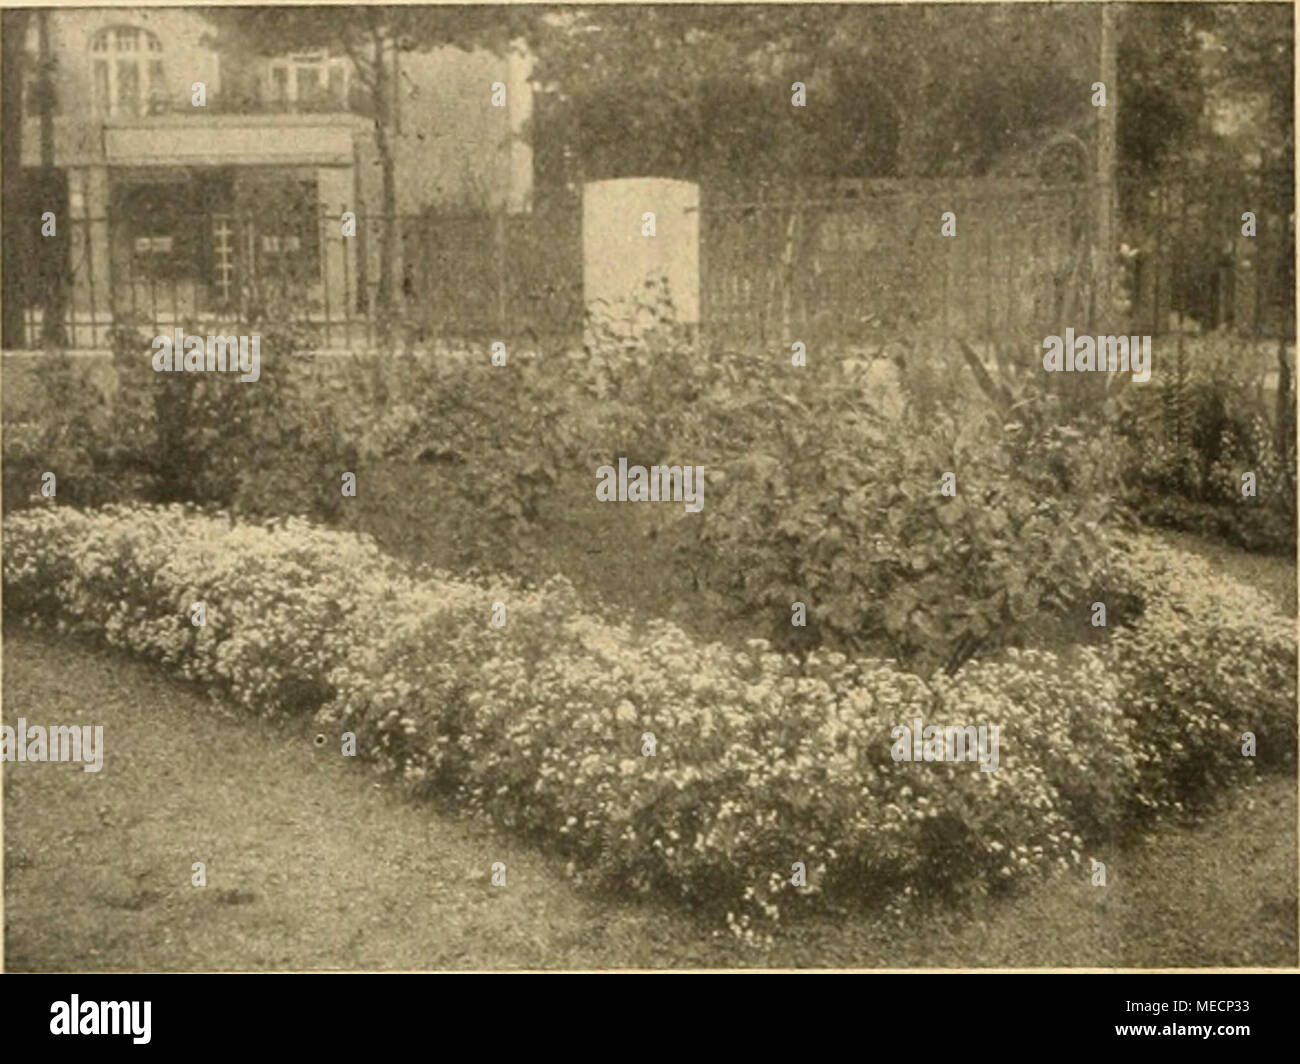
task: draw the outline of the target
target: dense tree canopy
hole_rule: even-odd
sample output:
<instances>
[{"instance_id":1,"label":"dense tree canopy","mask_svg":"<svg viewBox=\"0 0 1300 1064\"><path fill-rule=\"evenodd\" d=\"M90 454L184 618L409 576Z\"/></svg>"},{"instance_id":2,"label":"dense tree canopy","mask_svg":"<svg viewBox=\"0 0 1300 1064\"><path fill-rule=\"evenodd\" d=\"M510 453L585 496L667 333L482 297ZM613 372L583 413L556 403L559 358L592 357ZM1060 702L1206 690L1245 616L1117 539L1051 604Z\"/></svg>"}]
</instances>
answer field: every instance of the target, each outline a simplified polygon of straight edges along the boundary
<instances>
[{"instance_id":1,"label":"dense tree canopy","mask_svg":"<svg viewBox=\"0 0 1300 1064\"><path fill-rule=\"evenodd\" d=\"M1098 65L1096 9L1077 7L800 6L743 8L665 7L580 9L538 25L539 78L551 93L543 109L543 162L569 160L565 181L640 172L724 182L985 172L1007 153L1032 150L1042 132L1089 121L1088 93ZM807 107L791 106L792 83L807 86Z\"/></svg>"},{"instance_id":2,"label":"dense tree canopy","mask_svg":"<svg viewBox=\"0 0 1300 1064\"><path fill-rule=\"evenodd\" d=\"M544 93L535 137L540 181L546 185L644 172L721 183L764 183L838 177L966 175L1036 171L1038 151L1060 133L1073 133L1092 148L1098 115L1090 103L1091 84L1101 77L1100 5L817 5L746 7L625 6L570 9L529 27ZM1161 165L1205 159L1227 143L1206 126L1207 106L1256 94L1267 102L1260 132L1266 161L1292 159L1292 13L1286 4L1135 4L1121 6L1117 21L1118 85L1108 87L1117 106L1120 170L1149 174ZM807 85L807 108L791 107L792 82Z\"/></svg>"}]
</instances>

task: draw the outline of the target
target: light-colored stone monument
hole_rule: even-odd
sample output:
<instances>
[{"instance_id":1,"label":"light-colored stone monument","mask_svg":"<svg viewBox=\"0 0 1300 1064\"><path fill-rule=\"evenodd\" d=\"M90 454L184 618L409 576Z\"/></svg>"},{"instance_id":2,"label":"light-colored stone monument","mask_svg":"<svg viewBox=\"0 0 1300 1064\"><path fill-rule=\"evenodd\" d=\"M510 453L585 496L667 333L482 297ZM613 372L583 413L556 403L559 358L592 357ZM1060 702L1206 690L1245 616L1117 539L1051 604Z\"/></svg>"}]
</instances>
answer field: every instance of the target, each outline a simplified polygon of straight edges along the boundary
<instances>
[{"instance_id":1,"label":"light-colored stone monument","mask_svg":"<svg viewBox=\"0 0 1300 1064\"><path fill-rule=\"evenodd\" d=\"M656 299L656 288L646 286L665 280L679 324L698 325L700 314L699 251L699 186L690 182L656 178L629 178L588 183L584 188L583 217L584 300L589 313L612 316L620 332L636 332L650 321L649 310L644 305Z\"/></svg>"}]
</instances>

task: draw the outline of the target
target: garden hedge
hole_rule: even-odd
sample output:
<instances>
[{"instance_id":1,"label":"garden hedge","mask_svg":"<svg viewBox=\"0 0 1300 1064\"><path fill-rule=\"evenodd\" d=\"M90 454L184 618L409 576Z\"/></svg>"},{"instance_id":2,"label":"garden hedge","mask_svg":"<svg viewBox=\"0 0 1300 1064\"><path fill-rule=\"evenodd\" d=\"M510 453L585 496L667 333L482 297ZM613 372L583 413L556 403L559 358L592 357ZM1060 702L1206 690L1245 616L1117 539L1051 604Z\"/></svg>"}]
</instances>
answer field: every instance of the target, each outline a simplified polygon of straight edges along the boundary
<instances>
[{"instance_id":1,"label":"garden hedge","mask_svg":"<svg viewBox=\"0 0 1300 1064\"><path fill-rule=\"evenodd\" d=\"M144 656L259 713L314 712L322 727L356 732L358 752L466 809L482 811L566 854L575 879L678 898L750 941L763 941L781 916L813 906L1000 889L1088 861L1088 846L1200 801L1261 768L1294 767L1296 732L1296 642L1292 626L1259 595L1154 540L1129 536L1114 553L1109 593L1123 619L1105 646L1013 651L926 679L888 662L817 651L801 663L754 639L743 648L698 643L667 621L638 626L605 618L560 578L536 588L414 573L389 559L368 539L290 519L257 526L184 508L113 507L89 512L54 506L16 513L6 521L3 570L6 614L17 619L90 635ZM1000 727L998 770L971 763L894 761L891 732L919 717L925 724ZM1258 758L1241 756L1245 731L1257 735ZM806 866L806 886L791 885L794 863ZM491 624L495 602L506 606L504 627ZM190 623L196 602L204 602L205 624Z\"/></svg>"}]
</instances>

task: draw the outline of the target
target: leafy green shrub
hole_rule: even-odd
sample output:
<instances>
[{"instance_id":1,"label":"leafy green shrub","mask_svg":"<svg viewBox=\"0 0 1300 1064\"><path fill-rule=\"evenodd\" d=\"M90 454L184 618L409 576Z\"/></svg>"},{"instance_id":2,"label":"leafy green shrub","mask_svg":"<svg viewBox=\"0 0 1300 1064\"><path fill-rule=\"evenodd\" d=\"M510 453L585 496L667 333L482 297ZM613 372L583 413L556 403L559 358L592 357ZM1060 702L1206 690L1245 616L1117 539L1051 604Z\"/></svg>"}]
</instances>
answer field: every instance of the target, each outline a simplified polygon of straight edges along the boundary
<instances>
[{"instance_id":1,"label":"leafy green shrub","mask_svg":"<svg viewBox=\"0 0 1300 1064\"><path fill-rule=\"evenodd\" d=\"M620 456L647 467L666 459L681 465L683 448L712 456L721 445L743 446L744 439L727 433L745 427L745 420L728 417L728 407L745 396L757 373L771 378L771 368L763 373L765 360L722 350L703 351L694 326L680 324L664 279L648 282L636 305L622 310L611 308L589 315L586 341L580 351L571 353L572 374L577 400L595 408L597 419L589 428L593 451L582 457L605 464Z\"/></svg>"},{"instance_id":2,"label":"leafy green shrub","mask_svg":"<svg viewBox=\"0 0 1300 1064\"><path fill-rule=\"evenodd\" d=\"M407 356L395 378L384 385L392 393L358 434L359 459L377 472L387 462L424 464L430 471L433 488L443 500L442 513L456 522L446 532L456 550L452 561L462 566L490 557L501 571L525 571L532 559L530 531L535 527L543 500L554 491L563 463L572 461L574 434L565 365L522 353L509 354L505 366L495 366L486 352ZM431 508L428 497L388 499L390 523L397 526L420 524Z\"/></svg>"},{"instance_id":3,"label":"leafy green shrub","mask_svg":"<svg viewBox=\"0 0 1300 1064\"><path fill-rule=\"evenodd\" d=\"M772 432L802 408L830 395L848 406L858 405L872 385L867 379L868 360L838 357L824 350L809 353L810 367L792 367L790 347L736 349L723 345L706 346L696 326L679 322L665 280L650 281L634 306L620 310L610 308L589 316L586 341L580 350L567 353L567 375L573 389L575 408L592 410L580 438L586 460L604 463L621 456L636 464L710 464L721 467L769 438Z\"/></svg>"},{"instance_id":4,"label":"leafy green shrub","mask_svg":"<svg viewBox=\"0 0 1300 1064\"><path fill-rule=\"evenodd\" d=\"M1149 524L1212 535L1247 549L1293 553L1296 536L1295 436L1293 418L1288 418L1281 431L1267 420L1257 382L1261 369L1234 350L1219 350L1188 340L1180 362L1143 385L1127 389L1117 405L1115 424L1123 458L1123 475L1128 505ZM1255 474L1257 496L1242 496L1242 473ZM1294 391L1284 397L1278 409L1291 410L1294 405ZM1219 337L1205 343L1223 345Z\"/></svg>"},{"instance_id":5,"label":"leafy green shrub","mask_svg":"<svg viewBox=\"0 0 1300 1064\"><path fill-rule=\"evenodd\" d=\"M1045 619L1075 608L1106 550L1097 528L1116 515L1117 462L1103 418L1086 410L1066 418L1061 400L1032 376L1010 391L988 380L998 402L988 406L959 387L918 387L930 379L893 358L835 359L814 352L815 368L792 368L785 352L702 351L689 330L651 313L645 329L628 339L611 330L585 349L585 363L578 376L618 423L596 426L605 439L631 442L604 450L646 464L666 460L704 465L709 499L702 513L666 523L680 563L702 585L727 596L739 613L773 618L772 637L791 649L790 604L805 601L811 618L803 640L857 652L879 649L924 672L938 663L952 669L981 650L1020 642ZM943 472L959 475L956 499L938 494ZM909 367L925 360L906 356Z\"/></svg>"},{"instance_id":6,"label":"leafy green shrub","mask_svg":"<svg viewBox=\"0 0 1300 1064\"><path fill-rule=\"evenodd\" d=\"M86 375L84 362L59 351L45 352L35 360L33 369L35 404L21 420L6 420L3 429L4 509L21 508L35 500L45 502L39 494L43 473L52 471L56 477L56 497L61 503L79 506L97 506L119 497L121 474L111 463L111 434L105 396Z\"/></svg>"},{"instance_id":7,"label":"leafy green shrub","mask_svg":"<svg viewBox=\"0 0 1300 1064\"><path fill-rule=\"evenodd\" d=\"M1052 425L1039 431L1022 422L1000 425L992 418L934 411L925 424L889 419L830 395L793 408L789 420L724 470L724 481L701 513L700 548L717 556L721 570L736 574L729 590L743 605L789 619L791 603L801 601L831 644L854 649L880 645L902 662L925 671L938 664L951 669L983 649L1020 642L1047 617L1077 609L1108 548L1099 526L1110 513L1109 499L1090 485L1061 484L1062 473L1049 467L1050 456L1069 447L1091 456L1101 441L1060 438L1065 431ZM956 473L956 496L941 495L941 476Z\"/></svg>"},{"instance_id":8,"label":"leafy green shrub","mask_svg":"<svg viewBox=\"0 0 1300 1064\"><path fill-rule=\"evenodd\" d=\"M126 324L115 331L112 340L115 387L109 397L94 383L87 362L54 352L35 360L36 405L22 421L6 423L4 437L6 509L24 505L39 488L42 472L55 472L59 502L92 507L112 502L185 502L221 507L252 516L308 515L324 520L336 517L342 502L339 473L356 467L355 425L367 421L365 414L317 388L312 360L304 353L312 338L300 325L279 326L261 334L261 375L257 382L242 383L232 372L154 372L152 338Z\"/></svg>"},{"instance_id":9,"label":"leafy green shrub","mask_svg":"<svg viewBox=\"0 0 1300 1064\"><path fill-rule=\"evenodd\" d=\"M128 328L115 336L114 359L119 385L111 429L113 468L134 471L145 486L142 497L159 503L190 502L224 508L255 517L303 514L326 520L336 516L342 503L340 473L355 470L357 452L348 439L350 422L315 384L313 362L303 346L311 336L292 324L260 333L260 379L242 383L234 372L155 372L151 364L153 339Z\"/></svg>"}]
</instances>

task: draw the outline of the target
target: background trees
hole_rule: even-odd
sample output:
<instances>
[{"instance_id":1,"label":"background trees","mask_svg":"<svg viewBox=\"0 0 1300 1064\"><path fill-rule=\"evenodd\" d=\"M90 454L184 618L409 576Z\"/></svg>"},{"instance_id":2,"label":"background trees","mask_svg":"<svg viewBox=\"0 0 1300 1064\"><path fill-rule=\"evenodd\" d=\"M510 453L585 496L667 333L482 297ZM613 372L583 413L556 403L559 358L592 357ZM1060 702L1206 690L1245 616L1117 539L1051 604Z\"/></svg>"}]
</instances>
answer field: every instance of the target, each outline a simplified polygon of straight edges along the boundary
<instances>
[{"instance_id":1,"label":"background trees","mask_svg":"<svg viewBox=\"0 0 1300 1064\"><path fill-rule=\"evenodd\" d=\"M528 27L544 92L536 139L539 179L553 184L639 173L724 183L792 181L831 176L979 176L990 171L1028 169L1038 148L1064 130L1092 139L1091 84L1100 77L1100 16L1096 5L1048 5L705 7L671 6L567 9ZM1232 152L1208 122L1207 109L1262 101L1253 116L1265 164L1293 158L1293 20L1289 8L1268 4L1130 4L1119 8L1117 104L1120 171L1150 174L1158 164ZM791 81L808 85L808 107L790 107Z\"/></svg>"},{"instance_id":2,"label":"background trees","mask_svg":"<svg viewBox=\"0 0 1300 1064\"><path fill-rule=\"evenodd\" d=\"M785 183L820 178L986 173L1006 153L1029 148L1040 133L1090 120L1086 88L1095 78L1097 15L1084 7L856 7L851 5L712 9L673 7L575 9L535 27L539 80L545 90L538 150L539 181L563 174L559 182L646 173L719 183ZM791 107L791 85L796 80L808 86L808 107Z\"/></svg>"}]
</instances>

